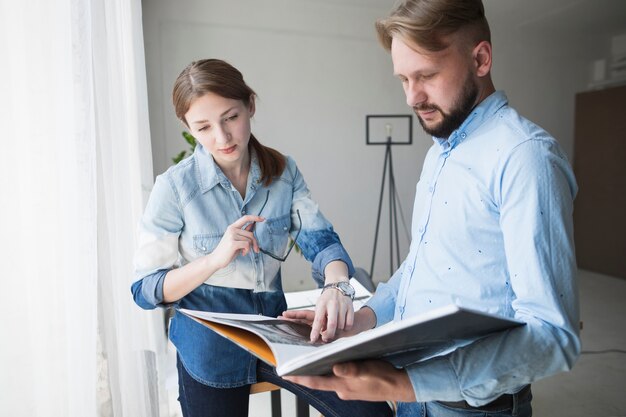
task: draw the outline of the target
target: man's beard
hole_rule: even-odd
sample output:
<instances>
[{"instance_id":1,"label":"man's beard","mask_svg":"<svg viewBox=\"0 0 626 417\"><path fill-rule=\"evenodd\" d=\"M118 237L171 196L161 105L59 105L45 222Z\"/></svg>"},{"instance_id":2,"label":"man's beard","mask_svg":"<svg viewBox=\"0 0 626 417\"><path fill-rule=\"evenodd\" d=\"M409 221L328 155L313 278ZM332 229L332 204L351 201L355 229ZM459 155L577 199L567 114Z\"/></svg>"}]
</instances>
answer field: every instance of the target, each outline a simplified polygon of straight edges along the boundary
<instances>
[{"instance_id":1,"label":"man's beard","mask_svg":"<svg viewBox=\"0 0 626 417\"><path fill-rule=\"evenodd\" d=\"M455 102L451 111L447 114L437 105L426 103L413 107L415 113L421 125L425 132L435 137L447 139L465 120L469 115L473 109L478 95L478 88L475 82L469 76L460 95ZM443 118L439 124L432 127L428 127L419 115L418 110L424 111L433 110L439 111Z\"/></svg>"}]
</instances>

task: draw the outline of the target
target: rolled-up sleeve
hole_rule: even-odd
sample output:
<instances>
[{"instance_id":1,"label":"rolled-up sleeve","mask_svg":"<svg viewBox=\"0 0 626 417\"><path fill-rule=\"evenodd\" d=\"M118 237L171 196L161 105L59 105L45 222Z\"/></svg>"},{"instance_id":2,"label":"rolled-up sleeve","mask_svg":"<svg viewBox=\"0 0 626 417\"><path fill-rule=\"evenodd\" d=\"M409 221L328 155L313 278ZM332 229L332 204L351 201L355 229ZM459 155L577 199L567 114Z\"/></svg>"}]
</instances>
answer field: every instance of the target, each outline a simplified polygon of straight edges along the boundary
<instances>
[{"instance_id":1,"label":"rolled-up sleeve","mask_svg":"<svg viewBox=\"0 0 626 417\"><path fill-rule=\"evenodd\" d=\"M174 188L168 179L167 174L163 174L157 178L139 226L139 245L134 257L135 281L130 288L135 302L144 309L151 309L163 304L163 284L166 274L177 264L179 256L178 247L178 239L183 226L182 212Z\"/></svg>"}]
</instances>

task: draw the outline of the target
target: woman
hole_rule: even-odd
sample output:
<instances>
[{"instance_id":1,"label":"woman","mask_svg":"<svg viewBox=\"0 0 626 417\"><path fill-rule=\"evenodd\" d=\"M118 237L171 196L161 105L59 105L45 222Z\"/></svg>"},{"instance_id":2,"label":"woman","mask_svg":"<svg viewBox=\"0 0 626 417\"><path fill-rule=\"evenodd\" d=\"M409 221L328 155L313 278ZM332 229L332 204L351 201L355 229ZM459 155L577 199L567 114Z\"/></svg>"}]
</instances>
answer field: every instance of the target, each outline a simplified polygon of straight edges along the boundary
<instances>
[{"instance_id":1,"label":"woman","mask_svg":"<svg viewBox=\"0 0 626 417\"><path fill-rule=\"evenodd\" d=\"M293 160L262 144L251 134L250 121L255 112L255 93L244 81L241 73L223 60L209 59L191 63L178 77L174 85L173 98L176 115L198 141L194 154L157 177L140 226L140 245L135 257L136 281L132 287L135 303L147 309L163 306L220 312L247 313L277 316L287 309L281 284L280 266L293 245L288 243L290 233L297 242L305 258L313 263L313 276L319 284L330 284L347 280L353 272L351 261L330 224L320 212ZM272 368L225 339L181 314L175 314L170 325L170 338L176 347L179 378L179 400L185 417L208 416L247 416L249 385L258 381L270 381L301 395L322 413L329 415L383 415L390 411L385 403L342 402L334 394L315 392L279 379ZM316 324L310 337L332 337L336 329L350 328L353 318L352 300L341 291L323 291L316 307Z\"/></svg>"}]
</instances>

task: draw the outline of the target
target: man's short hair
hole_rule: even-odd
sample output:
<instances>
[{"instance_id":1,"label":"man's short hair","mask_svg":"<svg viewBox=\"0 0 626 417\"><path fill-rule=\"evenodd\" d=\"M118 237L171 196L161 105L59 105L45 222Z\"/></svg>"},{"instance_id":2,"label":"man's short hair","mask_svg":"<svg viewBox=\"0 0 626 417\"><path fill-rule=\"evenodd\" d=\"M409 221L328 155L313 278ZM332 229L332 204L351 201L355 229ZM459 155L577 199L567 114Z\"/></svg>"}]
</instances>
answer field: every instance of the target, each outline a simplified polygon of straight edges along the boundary
<instances>
[{"instance_id":1,"label":"man's short hair","mask_svg":"<svg viewBox=\"0 0 626 417\"><path fill-rule=\"evenodd\" d=\"M447 37L462 30L466 32L467 40L474 45L482 41L490 41L490 29L486 19L482 0L404 0L395 8L387 18L380 19L375 23L379 39L384 48L389 51L391 47L392 38L397 37L430 51L440 51L448 47Z\"/></svg>"}]
</instances>

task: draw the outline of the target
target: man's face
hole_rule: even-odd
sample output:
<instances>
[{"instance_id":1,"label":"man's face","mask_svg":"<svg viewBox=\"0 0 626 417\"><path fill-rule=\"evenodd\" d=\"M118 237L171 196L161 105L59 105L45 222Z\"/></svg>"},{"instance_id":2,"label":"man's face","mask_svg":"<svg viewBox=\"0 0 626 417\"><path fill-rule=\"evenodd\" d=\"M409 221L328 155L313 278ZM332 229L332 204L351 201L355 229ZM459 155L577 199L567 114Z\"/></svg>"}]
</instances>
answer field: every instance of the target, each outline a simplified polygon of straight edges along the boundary
<instances>
[{"instance_id":1,"label":"man's face","mask_svg":"<svg viewBox=\"0 0 626 417\"><path fill-rule=\"evenodd\" d=\"M394 73L402 82L408 105L412 107L422 127L428 134L441 138L448 138L453 131L458 128L470 113L476 103L479 91L477 82L471 69L471 51L464 51L460 46L452 45L442 51L436 52L427 51L415 46L409 45L399 38L393 37L391 49L391 55L394 68Z\"/></svg>"}]
</instances>

